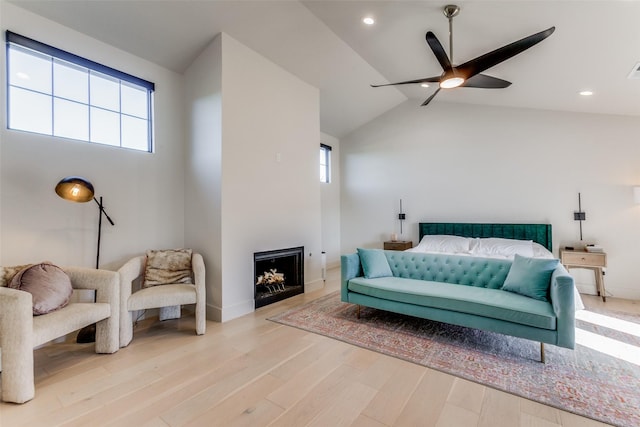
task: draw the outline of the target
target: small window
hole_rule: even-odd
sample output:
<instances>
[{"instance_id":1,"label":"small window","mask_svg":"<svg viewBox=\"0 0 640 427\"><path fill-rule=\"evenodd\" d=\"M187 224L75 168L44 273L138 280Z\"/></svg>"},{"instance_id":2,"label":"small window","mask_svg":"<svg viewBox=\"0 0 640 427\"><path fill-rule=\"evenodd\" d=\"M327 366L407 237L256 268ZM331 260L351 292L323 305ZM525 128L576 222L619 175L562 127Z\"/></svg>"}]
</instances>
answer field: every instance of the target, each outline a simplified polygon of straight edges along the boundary
<instances>
[{"instance_id":1,"label":"small window","mask_svg":"<svg viewBox=\"0 0 640 427\"><path fill-rule=\"evenodd\" d=\"M152 96L155 84L20 35L6 31L7 51L7 128L12 129L144 151L152 152Z\"/></svg>"},{"instance_id":2,"label":"small window","mask_svg":"<svg viewBox=\"0 0 640 427\"><path fill-rule=\"evenodd\" d=\"M329 146L324 144L320 144L320 182L327 183L331 183L331 152L332 148Z\"/></svg>"}]
</instances>

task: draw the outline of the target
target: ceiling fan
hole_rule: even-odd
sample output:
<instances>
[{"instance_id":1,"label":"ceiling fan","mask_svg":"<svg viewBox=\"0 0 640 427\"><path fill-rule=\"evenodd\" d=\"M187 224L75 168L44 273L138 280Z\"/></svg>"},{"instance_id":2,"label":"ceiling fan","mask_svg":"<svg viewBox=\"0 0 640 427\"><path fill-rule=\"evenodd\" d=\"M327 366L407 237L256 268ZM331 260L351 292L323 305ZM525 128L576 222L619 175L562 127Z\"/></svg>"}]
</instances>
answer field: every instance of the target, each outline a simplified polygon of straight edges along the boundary
<instances>
[{"instance_id":1,"label":"ceiling fan","mask_svg":"<svg viewBox=\"0 0 640 427\"><path fill-rule=\"evenodd\" d=\"M480 73L522 52L540 42L549 36L555 31L555 26L521 39L490 52L457 66L452 65L451 60L453 56L453 43L452 24L453 18L459 14L460 8L455 5L448 5L442 11L449 21L449 45L450 49L449 56L433 32L426 32L426 41L443 69L443 73L438 76L387 84L371 85L373 87L425 83L439 83L439 86L433 94L420 105L424 106L429 104L441 89L449 89L459 87L466 87L492 89L498 89L510 86L511 82Z\"/></svg>"}]
</instances>

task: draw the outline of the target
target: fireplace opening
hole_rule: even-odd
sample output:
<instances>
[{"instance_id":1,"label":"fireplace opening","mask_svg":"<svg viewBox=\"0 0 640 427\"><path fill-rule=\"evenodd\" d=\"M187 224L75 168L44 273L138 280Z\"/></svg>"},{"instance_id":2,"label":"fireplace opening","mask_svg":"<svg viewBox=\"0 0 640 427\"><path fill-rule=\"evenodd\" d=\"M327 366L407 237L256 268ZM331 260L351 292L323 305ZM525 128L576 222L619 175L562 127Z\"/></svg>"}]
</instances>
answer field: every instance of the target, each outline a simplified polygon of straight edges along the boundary
<instances>
[{"instance_id":1,"label":"fireplace opening","mask_svg":"<svg viewBox=\"0 0 640 427\"><path fill-rule=\"evenodd\" d=\"M274 250L254 253L255 308L257 308L285 299L298 294L304 293L304 265L303 261L304 247L295 247L293 248Z\"/></svg>"}]
</instances>

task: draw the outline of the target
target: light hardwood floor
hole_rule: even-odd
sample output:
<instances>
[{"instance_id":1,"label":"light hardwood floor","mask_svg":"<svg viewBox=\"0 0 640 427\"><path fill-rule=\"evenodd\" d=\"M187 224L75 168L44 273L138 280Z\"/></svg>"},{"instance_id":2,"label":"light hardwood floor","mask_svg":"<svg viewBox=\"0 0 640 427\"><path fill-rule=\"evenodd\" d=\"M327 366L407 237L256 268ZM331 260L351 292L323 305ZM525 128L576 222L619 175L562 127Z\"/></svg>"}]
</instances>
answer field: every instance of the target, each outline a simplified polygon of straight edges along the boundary
<instances>
[{"instance_id":1,"label":"light hardwood floor","mask_svg":"<svg viewBox=\"0 0 640 427\"><path fill-rule=\"evenodd\" d=\"M95 355L92 344L79 345L72 341L49 345L36 351L36 398L25 405L0 403L0 426L238 426L327 426L550 427L603 426L603 424L420 366L266 320L270 316L339 289L339 269L330 270L325 289L294 297L224 324L208 322L206 336L194 336L194 317L162 322L150 319L137 327L131 344L114 355ZM640 313L640 304L609 298L605 306ZM602 304L596 297L584 297L588 306Z\"/></svg>"}]
</instances>

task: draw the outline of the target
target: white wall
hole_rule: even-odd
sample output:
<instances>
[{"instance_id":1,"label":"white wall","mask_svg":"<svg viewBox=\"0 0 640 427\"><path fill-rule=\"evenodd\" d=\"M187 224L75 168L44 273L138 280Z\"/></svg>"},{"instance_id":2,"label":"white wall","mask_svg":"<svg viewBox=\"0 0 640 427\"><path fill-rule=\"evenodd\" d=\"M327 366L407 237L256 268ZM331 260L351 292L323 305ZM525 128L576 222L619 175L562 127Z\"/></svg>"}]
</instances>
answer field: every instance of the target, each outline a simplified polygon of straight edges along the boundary
<instances>
[{"instance_id":1,"label":"white wall","mask_svg":"<svg viewBox=\"0 0 640 427\"><path fill-rule=\"evenodd\" d=\"M212 57L219 54L221 85L187 80L187 87L206 86L219 87L223 105L220 111L211 108L210 116L221 114L221 172L218 183L214 174L194 172L189 181L188 193L195 186L213 192L220 188L220 211L216 212L215 201L209 203L207 215L218 215L220 219L220 253L204 253L207 259L215 257L214 264L220 267L220 283L207 279L207 290L221 296L221 302L209 300L208 317L225 321L253 311L254 286L253 257L254 252L298 246L305 246L305 284L308 290L320 284L321 220L320 191L318 175L319 119L319 91L223 33L220 37L221 49L209 46L203 55L212 55L208 60L197 60L186 74L208 79L218 79L217 71L208 72ZM194 233L213 234L206 221L187 215L186 227L187 245L196 246L191 240ZM215 138L192 131L190 138L194 156L207 153L206 145L216 143L205 139ZM205 115L196 117L189 127L199 127L199 120L207 120ZM187 103L194 101L192 95L187 98Z\"/></svg>"},{"instance_id":2,"label":"white wall","mask_svg":"<svg viewBox=\"0 0 640 427\"><path fill-rule=\"evenodd\" d=\"M216 313L207 316L220 321L219 310L222 305L222 275L221 218L222 162L222 83L221 77L222 38L219 34L190 66L185 73L185 112L187 119L187 144L185 188L185 240L191 248L203 255L206 267L207 307ZM216 306L218 310L211 309Z\"/></svg>"},{"instance_id":3,"label":"white wall","mask_svg":"<svg viewBox=\"0 0 640 427\"><path fill-rule=\"evenodd\" d=\"M640 299L640 271L637 266L640 255L640 205L633 205L632 186L640 184L640 121L635 117L611 116L475 106L437 102L421 109L414 100L409 100L359 129L341 140L341 168L342 252L350 252L361 246L378 247L398 228L398 202L401 197L407 217L404 225L415 245L418 238L418 222L432 221L455 222L536 222L553 224L554 252L557 256L559 245L579 245L579 226L572 216L578 207L577 194L582 193L582 206L588 220L583 223L584 242L598 242L608 252L608 267L604 282L613 296ZM584 270L573 270L583 290L594 292L592 273Z\"/></svg>"},{"instance_id":4,"label":"white wall","mask_svg":"<svg viewBox=\"0 0 640 427\"><path fill-rule=\"evenodd\" d=\"M321 143L332 147L331 158L331 179L330 183L320 183L322 216L321 220L322 236L322 248L326 253L327 268L334 268L340 265L341 246L340 241L340 148L338 139L325 133L321 133Z\"/></svg>"},{"instance_id":5,"label":"white wall","mask_svg":"<svg viewBox=\"0 0 640 427\"><path fill-rule=\"evenodd\" d=\"M6 2L0 2L0 23L3 33L7 29L156 83L154 126L156 152L152 154L16 131L6 130L6 102L0 103L1 128L0 137L0 264L7 265L47 260L65 265L95 266L98 211L96 203L77 204L65 201L55 194L54 187L61 178L71 175L82 175L94 184L97 196L103 196L106 209L116 225L103 224L101 267L115 269L132 256L151 248L179 247L184 245L184 127L181 100L183 92L182 76L26 11ZM0 56L0 74L5 77L5 54ZM0 87L0 98L6 100L6 88L4 82Z\"/></svg>"}]
</instances>

